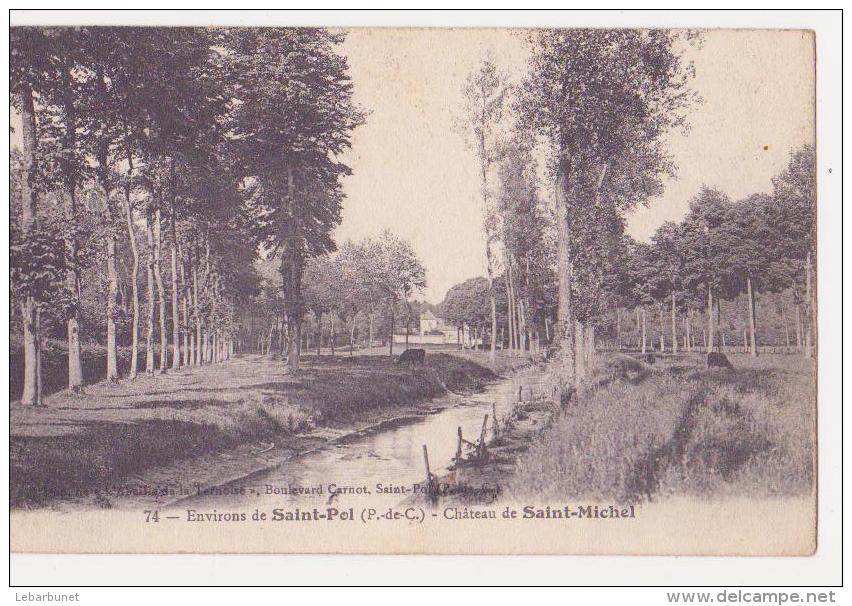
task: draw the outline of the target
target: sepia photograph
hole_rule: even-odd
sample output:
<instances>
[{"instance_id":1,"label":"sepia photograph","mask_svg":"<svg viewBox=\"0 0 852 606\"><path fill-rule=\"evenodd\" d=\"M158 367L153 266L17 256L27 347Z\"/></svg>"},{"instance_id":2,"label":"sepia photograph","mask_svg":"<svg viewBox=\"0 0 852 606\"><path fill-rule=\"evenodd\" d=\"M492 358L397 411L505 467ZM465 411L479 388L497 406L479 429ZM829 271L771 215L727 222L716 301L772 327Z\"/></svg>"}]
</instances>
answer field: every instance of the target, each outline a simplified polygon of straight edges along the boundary
<instances>
[{"instance_id":1,"label":"sepia photograph","mask_svg":"<svg viewBox=\"0 0 852 606\"><path fill-rule=\"evenodd\" d=\"M811 556L818 550L817 362L821 350L817 296L824 259L818 256L818 204L816 34L808 28L624 27L399 27L111 24L110 20L72 25L10 26L9 451L10 550L15 553L400 554Z\"/></svg>"}]
</instances>

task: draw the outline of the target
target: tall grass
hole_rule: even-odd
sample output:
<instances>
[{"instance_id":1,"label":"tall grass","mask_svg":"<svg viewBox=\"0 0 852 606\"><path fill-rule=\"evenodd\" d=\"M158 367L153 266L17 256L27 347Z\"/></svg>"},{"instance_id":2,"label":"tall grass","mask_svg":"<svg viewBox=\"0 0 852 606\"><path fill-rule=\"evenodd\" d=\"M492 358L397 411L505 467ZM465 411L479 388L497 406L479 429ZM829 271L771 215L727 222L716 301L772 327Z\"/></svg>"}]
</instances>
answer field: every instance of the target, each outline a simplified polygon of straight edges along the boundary
<instances>
[{"instance_id":1,"label":"tall grass","mask_svg":"<svg viewBox=\"0 0 852 606\"><path fill-rule=\"evenodd\" d=\"M517 497L599 499L632 502L677 494L691 494L705 497L736 494L758 496L803 494L812 490L814 479L814 420L815 398L813 366L793 356L733 357L735 370L704 369L702 356L663 358L653 367L623 355L602 355L594 368L586 390L522 456L508 490Z\"/></svg>"}]
</instances>

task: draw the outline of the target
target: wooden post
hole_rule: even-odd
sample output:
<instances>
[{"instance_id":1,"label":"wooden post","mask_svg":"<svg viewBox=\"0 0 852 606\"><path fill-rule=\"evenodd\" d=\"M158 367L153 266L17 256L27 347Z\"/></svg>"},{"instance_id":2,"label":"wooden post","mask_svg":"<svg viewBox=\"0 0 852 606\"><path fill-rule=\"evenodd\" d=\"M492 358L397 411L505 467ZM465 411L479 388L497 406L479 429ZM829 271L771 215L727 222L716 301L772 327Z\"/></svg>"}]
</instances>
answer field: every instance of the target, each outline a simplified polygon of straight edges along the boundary
<instances>
[{"instance_id":1,"label":"wooden post","mask_svg":"<svg viewBox=\"0 0 852 606\"><path fill-rule=\"evenodd\" d=\"M427 482L431 485L432 475L430 471L430 467L429 463L427 446L424 444L422 447L424 461L426 473Z\"/></svg>"},{"instance_id":2,"label":"wooden post","mask_svg":"<svg viewBox=\"0 0 852 606\"><path fill-rule=\"evenodd\" d=\"M523 389L522 385L519 385L518 392L518 402L523 402L522 393L522 389Z\"/></svg>"},{"instance_id":3,"label":"wooden post","mask_svg":"<svg viewBox=\"0 0 852 606\"><path fill-rule=\"evenodd\" d=\"M492 402L492 415L493 419L492 421L493 439L497 439L499 432L499 428L498 421L496 413L496 402Z\"/></svg>"},{"instance_id":4,"label":"wooden post","mask_svg":"<svg viewBox=\"0 0 852 606\"><path fill-rule=\"evenodd\" d=\"M459 426L457 429L457 433L458 439L457 443L456 460L456 471L458 471L461 465L463 453L463 437L462 428Z\"/></svg>"},{"instance_id":5,"label":"wooden post","mask_svg":"<svg viewBox=\"0 0 852 606\"><path fill-rule=\"evenodd\" d=\"M481 430L479 443L478 448L478 453L481 460L485 458L486 454L485 436L486 436L487 423L489 416L487 413L484 418Z\"/></svg>"}]
</instances>

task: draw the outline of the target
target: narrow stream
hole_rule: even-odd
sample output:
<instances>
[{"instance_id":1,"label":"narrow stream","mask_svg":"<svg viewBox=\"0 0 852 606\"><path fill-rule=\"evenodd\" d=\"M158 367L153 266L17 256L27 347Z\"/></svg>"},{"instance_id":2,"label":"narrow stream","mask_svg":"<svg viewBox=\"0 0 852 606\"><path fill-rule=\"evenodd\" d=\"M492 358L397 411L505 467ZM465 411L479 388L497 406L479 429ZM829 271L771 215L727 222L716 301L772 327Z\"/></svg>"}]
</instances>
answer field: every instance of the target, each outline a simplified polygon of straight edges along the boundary
<instances>
[{"instance_id":1,"label":"narrow stream","mask_svg":"<svg viewBox=\"0 0 852 606\"><path fill-rule=\"evenodd\" d=\"M216 494L203 495L180 501L180 507L208 510L213 508L242 510L246 508L295 507L310 508L327 506L334 490L341 491L331 501L357 506L361 502L369 502L371 507L393 506L411 496L416 484L422 484L426 477L422 445L427 445L431 472L439 475L444 473L455 454L457 446L457 428L461 426L464 438L473 442L479 438L485 414L489 415L487 431L491 431L492 402L496 405L498 418L505 415L517 397L518 385L525 384L520 376L489 385L482 393L469 396L446 395L446 401L434 400L435 405L447 404L447 408L412 423L378 432L350 442L329 446L297 458L261 474L221 487Z\"/></svg>"}]
</instances>

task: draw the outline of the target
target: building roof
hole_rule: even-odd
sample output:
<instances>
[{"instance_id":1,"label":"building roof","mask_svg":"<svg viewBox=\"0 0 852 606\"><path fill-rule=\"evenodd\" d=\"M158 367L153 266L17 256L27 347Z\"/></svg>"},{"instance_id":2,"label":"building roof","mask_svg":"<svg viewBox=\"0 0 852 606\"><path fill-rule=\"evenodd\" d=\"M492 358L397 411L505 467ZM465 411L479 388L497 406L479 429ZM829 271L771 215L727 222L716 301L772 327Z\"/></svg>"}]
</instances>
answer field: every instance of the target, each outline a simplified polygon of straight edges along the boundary
<instances>
[{"instance_id":1,"label":"building roof","mask_svg":"<svg viewBox=\"0 0 852 606\"><path fill-rule=\"evenodd\" d=\"M426 311L420 315L420 319L423 320L435 320L439 319L430 311L432 310L428 310Z\"/></svg>"}]
</instances>

